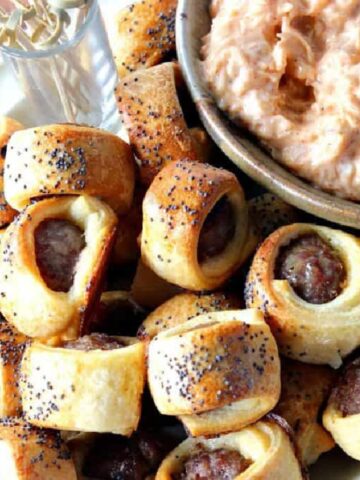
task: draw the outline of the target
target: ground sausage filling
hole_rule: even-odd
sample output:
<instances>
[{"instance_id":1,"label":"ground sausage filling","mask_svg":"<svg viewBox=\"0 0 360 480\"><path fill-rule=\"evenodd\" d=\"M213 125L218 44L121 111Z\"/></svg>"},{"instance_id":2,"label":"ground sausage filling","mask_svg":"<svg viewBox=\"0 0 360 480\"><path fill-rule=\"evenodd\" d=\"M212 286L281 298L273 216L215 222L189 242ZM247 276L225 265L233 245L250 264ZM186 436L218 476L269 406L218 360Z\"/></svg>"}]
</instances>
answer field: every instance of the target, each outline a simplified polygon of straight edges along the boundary
<instances>
[{"instance_id":1,"label":"ground sausage filling","mask_svg":"<svg viewBox=\"0 0 360 480\"><path fill-rule=\"evenodd\" d=\"M331 396L331 400L335 403L336 407L342 414L344 416L356 415L360 413L360 358L349 364L341 376L336 387L334 389Z\"/></svg>"},{"instance_id":2,"label":"ground sausage filling","mask_svg":"<svg viewBox=\"0 0 360 480\"><path fill-rule=\"evenodd\" d=\"M198 248L198 257L200 264L211 258L223 252L228 244L234 236L236 227L234 210L230 202L226 197L222 197L215 205L207 217L202 228L199 239Z\"/></svg>"},{"instance_id":3,"label":"ground sausage filling","mask_svg":"<svg viewBox=\"0 0 360 480\"><path fill-rule=\"evenodd\" d=\"M244 458L239 452L225 449L219 449L211 452L202 451L190 457L184 464L183 471L174 478L174 480L232 480L238 475L244 472L251 464L249 460Z\"/></svg>"},{"instance_id":4,"label":"ground sausage filling","mask_svg":"<svg viewBox=\"0 0 360 480\"><path fill-rule=\"evenodd\" d=\"M342 291L345 281L345 268L341 260L335 251L324 241L316 234L306 234L296 239L280 251L276 264L275 271L275 278L287 280L296 293L304 300L312 304L324 304L336 298Z\"/></svg>"},{"instance_id":5,"label":"ground sausage filling","mask_svg":"<svg viewBox=\"0 0 360 480\"><path fill-rule=\"evenodd\" d=\"M111 337L105 334L97 333L92 333L94 334L84 336L79 338L75 340L68 341L63 344L63 347L69 349L74 349L83 351L100 350L112 350L124 347L124 344L121 340L114 337Z\"/></svg>"},{"instance_id":6,"label":"ground sausage filling","mask_svg":"<svg viewBox=\"0 0 360 480\"><path fill-rule=\"evenodd\" d=\"M36 261L42 277L49 288L55 291L64 292L68 292L72 285L75 272L75 268L81 252L85 246L85 241L83 231L77 226L67 220L54 218L45 220L40 223L36 229L34 236Z\"/></svg>"},{"instance_id":7,"label":"ground sausage filling","mask_svg":"<svg viewBox=\"0 0 360 480\"><path fill-rule=\"evenodd\" d=\"M106 480L142 480L147 477L150 473L155 471L166 454L168 449L162 441L158 440L151 434L147 432L139 432L128 438L108 434L100 435L85 459L82 473L88 477Z\"/></svg>"}]
</instances>

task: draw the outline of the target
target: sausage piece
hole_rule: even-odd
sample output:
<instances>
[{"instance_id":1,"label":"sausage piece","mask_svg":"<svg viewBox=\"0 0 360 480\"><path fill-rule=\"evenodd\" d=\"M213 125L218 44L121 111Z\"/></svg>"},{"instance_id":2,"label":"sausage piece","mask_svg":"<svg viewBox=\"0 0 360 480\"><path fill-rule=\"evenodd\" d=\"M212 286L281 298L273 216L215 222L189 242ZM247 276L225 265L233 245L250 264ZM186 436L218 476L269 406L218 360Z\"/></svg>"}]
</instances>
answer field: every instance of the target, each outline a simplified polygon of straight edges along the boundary
<instances>
[{"instance_id":1,"label":"sausage piece","mask_svg":"<svg viewBox=\"0 0 360 480\"><path fill-rule=\"evenodd\" d=\"M341 260L333 249L323 240L316 234L310 234L299 237L281 250L276 263L275 274L276 279L286 279L298 295L303 299L312 304L324 304L336 298L341 292L344 284L345 276L345 269Z\"/></svg>"},{"instance_id":2,"label":"sausage piece","mask_svg":"<svg viewBox=\"0 0 360 480\"><path fill-rule=\"evenodd\" d=\"M207 452L203 451L191 457L185 462L183 470L180 475L176 477L176 480L233 480L235 477L243 472L250 466L251 462L244 458L239 452L223 449L219 449L211 452Z\"/></svg>"},{"instance_id":3,"label":"sausage piece","mask_svg":"<svg viewBox=\"0 0 360 480\"><path fill-rule=\"evenodd\" d=\"M198 258L200 263L221 253L233 237L235 233L235 217L233 209L230 202L226 197L222 197L215 205L207 217L202 228L199 239L198 248Z\"/></svg>"},{"instance_id":4,"label":"sausage piece","mask_svg":"<svg viewBox=\"0 0 360 480\"><path fill-rule=\"evenodd\" d=\"M360 357L347 366L342 374L339 378L338 382L331 395L330 401L334 402L339 411L345 416L355 415L360 413Z\"/></svg>"},{"instance_id":5,"label":"sausage piece","mask_svg":"<svg viewBox=\"0 0 360 480\"><path fill-rule=\"evenodd\" d=\"M64 219L53 218L45 220L39 224L34 233L36 261L42 277L49 288L55 291L64 292L68 292L72 286L76 266L80 253L85 246L85 240L81 229L69 221Z\"/></svg>"},{"instance_id":6,"label":"sausage piece","mask_svg":"<svg viewBox=\"0 0 360 480\"><path fill-rule=\"evenodd\" d=\"M104 480L144 480L148 475L156 470L162 460L165 456L169 449L165 444L148 432L138 432L128 439L124 437L108 434L99 436L85 459L83 469L83 474L92 478L98 478Z\"/></svg>"},{"instance_id":7,"label":"sausage piece","mask_svg":"<svg viewBox=\"0 0 360 480\"><path fill-rule=\"evenodd\" d=\"M63 344L63 348L80 350L88 352L89 351L98 349L99 350L111 350L120 348L125 345L118 339L114 337L111 337L105 334L97 333L92 333L94 334L84 336L79 338L75 340L68 341Z\"/></svg>"}]
</instances>

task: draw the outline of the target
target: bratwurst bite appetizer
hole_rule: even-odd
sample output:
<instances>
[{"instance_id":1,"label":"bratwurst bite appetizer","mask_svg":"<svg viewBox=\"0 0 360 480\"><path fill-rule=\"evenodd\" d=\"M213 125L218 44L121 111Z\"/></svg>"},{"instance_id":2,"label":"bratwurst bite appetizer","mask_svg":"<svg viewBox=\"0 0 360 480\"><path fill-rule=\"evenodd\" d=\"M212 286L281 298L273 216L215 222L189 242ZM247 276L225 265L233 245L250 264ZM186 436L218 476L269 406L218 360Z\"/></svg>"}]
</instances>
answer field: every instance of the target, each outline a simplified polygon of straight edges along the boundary
<instances>
[{"instance_id":1,"label":"bratwurst bite appetizer","mask_svg":"<svg viewBox=\"0 0 360 480\"><path fill-rule=\"evenodd\" d=\"M117 214L125 213L130 207L132 201L134 188L134 160L130 147L117 136L105 131L90 127L71 124L54 124L23 130L13 135L8 144L5 165L5 198L14 209L21 210L33 200L52 195L89 195L97 197L109 204Z\"/></svg>"},{"instance_id":2,"label":"bratwurst bite appetizer","mask_svg":"<svg viewBox=\"0 0 360 480\"><path fill-rule=\"evenodd\" d=\"M227 171L195 162L183 161L170 163L157 175L147 192L143 204L143 227L141 237L141 252L143 261L158 275L169 282L194 291L212 290L222 285L240 265L244 262L255 246L255 241L250 232L247 206L242 188L234 175Z\"/></svg>"},{"instance_id":3,"label":"bratwurst bite appetizer","mask_svg":"<svg viewBox=\"0 0 360 480\"><path fill-rule=\"evenodd\" d=\"M360 272L358 267L360 260L360 241L355 237L342 231L309 224L293 224L279 229L267 238L260 247L255 256L248 276L246 292L246 304L248 308L257 308L265 313L266 318L277 340L281 353L288 357L308 363L323 364L339 367L343 358L360 345Z\"/></svg>"},{"instance_id":4,"label":"bratwurst bite appetizer","mask_svg":"<svg viewBox=\"0 0 360 480\"><path fill-rule=\"evenodd\" d=\"M141 412L141 400L145 379L145 344L134 339L123 337L110 337L103 334L93 334L66 342L59 349L35 343L28 347L22 360L20 385L24 415L27 420L37 426L71 431L115 433L129 436L137 428Z\"/></svg>"},{"instance_id":5,"label":"bratwurst bite appetizer","mask_svg":"<svg viewBox=\"0 0 360 480\"><path fill-rule=\"evenodd\" d=\"M293 446L285 426L281 426L282 422L267 419L256 423L237 432L210 438L189 438L182 443L169 454L162 463L156 475L155 480L218 480L222 479L241 480L304 480L308 477L302 470L301 466L294 452Z\"/></svg>"},{"instance_id":6,"label":"bratwurst bite appetizer","mask_svg":"<svg viewBox=\"0 0 360 480\"><path fill-rule=\"evenodd\" d=\"M182 324L159 333L150 343L148 354L148 379L151 393L157 408L162 414L179 416L189 432L194 436L215 434L237 430L255 421L272 409L278 401L280 393L280 365L276 343L261 314L253 310L238 310L203 314Z\"/></svg>"},{"instance_id":7,"label":"bratwurst bite appetizer","mask_svg":"<svg viewBox=\"0 0 360 480\"><path fill-rule=\"evenodd\" d=\"M43 200L27 207L7 229L2 238L0 261L0 309L5 318L23 334L49 341L56 341L76 338L85 325L87 316L98 294L105 268L116 229L117 219L111 208L99 200L87 196L73 197L68 196Z\"/></svg>"}]
</instances>

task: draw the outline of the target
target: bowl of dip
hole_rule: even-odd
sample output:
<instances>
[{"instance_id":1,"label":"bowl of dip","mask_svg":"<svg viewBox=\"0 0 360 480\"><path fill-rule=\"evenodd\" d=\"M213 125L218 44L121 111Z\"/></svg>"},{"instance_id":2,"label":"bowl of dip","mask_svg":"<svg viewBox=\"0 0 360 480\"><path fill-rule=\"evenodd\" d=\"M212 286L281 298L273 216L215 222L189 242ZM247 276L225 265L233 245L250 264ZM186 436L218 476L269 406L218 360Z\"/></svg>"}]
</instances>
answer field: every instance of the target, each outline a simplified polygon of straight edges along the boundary
<instances>
[{"instance_id":1,"label":"bowl of dip","mask_svg":"<svg viewBox=\"0 0 360 480\"><path fill-rule=\"evenodd\" d=\"M289 203L307 212L322 218L339 224L356 228L360 228L360 203L342 198L334 194L323 191L297 176L271 156L268 149L263 147L259 140L247 130L238 126L230 120L228 116L219 109L213 96L206 83L202 62L203 58L201 51L204 44L204 38L209 32L211 28L210 8L211 0L180 0L177 13L176 32L178 57L185 79L202 121L205 127L216 143L228 158L250 177L267 189L276 194ZM215 2L220 6L225 0ZM339 169L339 175L344 174Z\"/></svg>"}]
</instances>

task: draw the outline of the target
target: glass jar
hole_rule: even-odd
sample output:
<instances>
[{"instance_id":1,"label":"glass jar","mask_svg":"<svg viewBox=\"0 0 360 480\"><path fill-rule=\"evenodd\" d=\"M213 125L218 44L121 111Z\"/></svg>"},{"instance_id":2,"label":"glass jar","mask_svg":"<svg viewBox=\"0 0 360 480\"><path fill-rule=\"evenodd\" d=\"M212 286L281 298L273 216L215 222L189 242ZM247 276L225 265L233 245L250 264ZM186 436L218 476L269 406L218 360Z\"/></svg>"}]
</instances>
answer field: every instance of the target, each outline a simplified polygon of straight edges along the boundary
<instances>
[{"instance_id":1,"label":"glass jar","mask_svg":"<svg viewBox=\"0 0 360 480\"><path fill-rule=\"evenodd\" d=\"M11 84L10 91L2 90L0 98L4 96L4 103L11 96L22 95L22 109L25 113L25 123L34 126L49 123L82 123L107 129L116 133L120 130L120 120L116 105L114 90L118 79L116 69L98 4L96 0L89 0L89 8L84 21L71 39L59 45L53 46L45 50L35 50L25 51L5 46L0 46L6 68L11 67L14 78L18 85Z\"/></svg>"}]
</instances>

